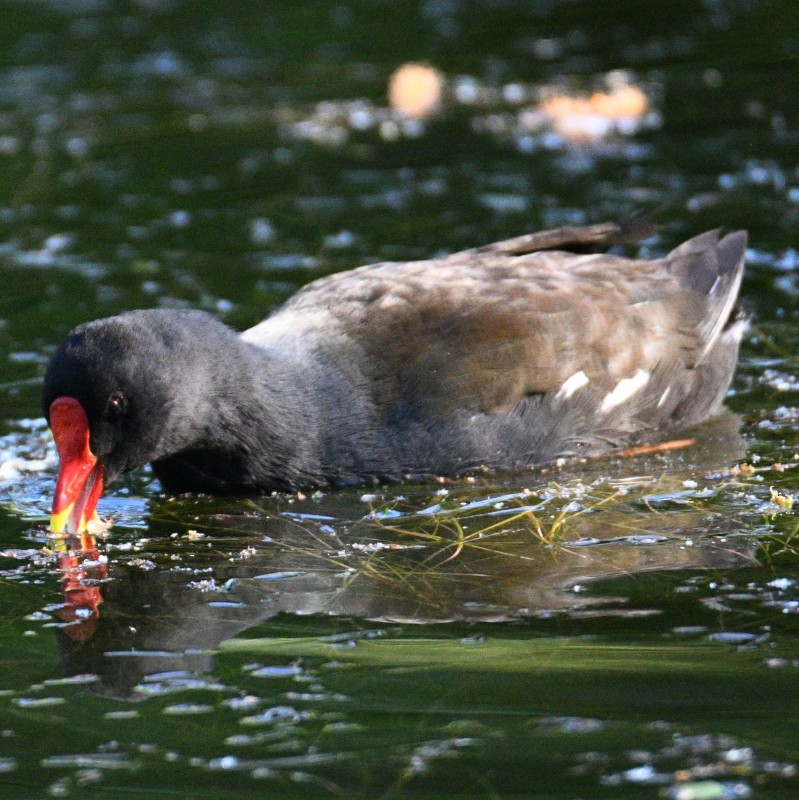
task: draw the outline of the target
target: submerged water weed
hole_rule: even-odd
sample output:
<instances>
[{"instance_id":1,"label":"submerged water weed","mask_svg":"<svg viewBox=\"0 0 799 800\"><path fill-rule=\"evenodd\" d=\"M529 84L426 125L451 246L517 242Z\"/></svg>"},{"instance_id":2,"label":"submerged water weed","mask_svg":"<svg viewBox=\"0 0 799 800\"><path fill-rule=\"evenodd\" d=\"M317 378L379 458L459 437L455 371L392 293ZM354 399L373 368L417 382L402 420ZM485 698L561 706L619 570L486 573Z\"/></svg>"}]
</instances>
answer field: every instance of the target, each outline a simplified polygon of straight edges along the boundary
<instances>
[{"instance_id":1,"label":"submerged water weed","mask_svg":"<svg viewBox=\"0 0 799 800\"><path fill-rule=\"evenodd\" d=\"M240 501L221 514L218 504L205 506L207 501L190 499L169 502L152 510L151 525L173 531L167 539L138 540L133 548L139 557L144 551L179 562L191 560L195 568L224 556L230 561L249 559L255 567L265 558L274 564L274 555L280 553L281 571L330 571L390 578L400 569L430 570L460 559L465 551L477 556L539 560L538 549L625 541L638 544L664 537L700 537L705 533L728 533L738 525L742 513L780 511L789 500L777 501L774 497L790 497L775 491L767 501L762 496L763 487L740 482L741 472L722 470L697 480L667 473L592 477L591 481L563 477L534 490L508 491L497 484L437 490L433 495L423 488L400 487L404 494L364 495L327 514L314 513L322 509L314 498L274 498ZM371 506L367 514L361 512L363 502ZM734 497L746 502L729 503Z\"/></svg>"},{"instance_id":2,"label":"submerged water weed","mask_svg":"<svg viewBox=\"0 0 799 800\"><path fill-rule=\"evenodd\" d=\"M535 542L546 546L565 545L584 540L603 541L650 534L677 533L681 527L668 525L670 517L676 518L688 509L707 514L720 492L730 487L727 481L700 487L697 481L669 476L639 475L615 479L602 476L588 484L581 481L552 482L535 491L528 489L516 493L492 495L473 500L464 495L452 496L450 504L436 503L421 510L400 511L401 503L393 503L389 510L375 510L367 518L385 539L396 536L417 541L436 551L426 559L443 563L440 559L451 560L468 547L489 551L499 547L504 555L516 544Z\"/></svg>"},{"instance_id":3,"label":"submerged water weed","mask_svg":"<svg viewBox=\"0 0 799 800\"><path fill-rule=\"evenodd\" d=\"M538 486L522 489L500 476L489 475L431 490L429 486L386 487L369 493L302 494L222 501L199 497L157 498L151 501L148 538L137 538L135 530L116 529L98 548L108 575L91 575L92 581L113 582L117 598L139 584L147 571L159 581L188 608L201 603L220 615L240 615L242 620L285 611L424 621L459 618L492 620L555 611L598 603L586 586L597 579L658 569L728 567L736 563L750 563L765 539L780 531L783 542L795 534L784 531L791 515L774 497L790 497L785 491L770 490L756 468L708 470L692 463L687 470L673 455L661 455L596 464L539 477ZM60 573L65 588L85 587L86 573L99 556ZM16 580L29 580L40 567L32 562L24 566ZM96 604L82 609L93 618L105 610Z\"/></svg>"}]
</instances>

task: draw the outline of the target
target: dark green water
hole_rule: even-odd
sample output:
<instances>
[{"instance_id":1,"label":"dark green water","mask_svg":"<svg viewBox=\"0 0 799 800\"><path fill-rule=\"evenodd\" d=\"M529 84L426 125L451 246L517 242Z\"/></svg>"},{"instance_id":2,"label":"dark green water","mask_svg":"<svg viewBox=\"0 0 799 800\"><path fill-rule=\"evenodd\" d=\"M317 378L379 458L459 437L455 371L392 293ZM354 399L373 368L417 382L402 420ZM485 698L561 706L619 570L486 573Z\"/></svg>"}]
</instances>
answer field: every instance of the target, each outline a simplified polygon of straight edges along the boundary
<instances>
[{"instance_id":1,"label":"dark green water","mask_svg":"<svg viewBox=\"0 0 799 800\"><path fill-rule=\"evenodd\" d=\"M799 792L799 561L795 510L784 507L799 489L799 372L797 323L799 196L799 16L793 2L465 1L207 2L0 2L0 701L0 796L5 797L474 797L727 799L796 797ZM146 470L111 488L98 510L116 522L93 560L73 568L50 553L45 531L56 461L37 406L41 375L52 347L76 323L134 307L202 307L243 329L313 277L375 260L425 257L545 227L617 218L660 207L661 233L638 252L659 255L690 235L717 226L750 230L750 261L742 294L755 316L725 417L701 429L694 448L523 476L478 475L470 482L231 501L163 496ZM409 60L433 63L446 85L438 114L412 121L385 107L390 73ZM547 119L539 106L546 86L574 96L621 85L647 98L643 116Z\"/></svg>"}]
</instances>

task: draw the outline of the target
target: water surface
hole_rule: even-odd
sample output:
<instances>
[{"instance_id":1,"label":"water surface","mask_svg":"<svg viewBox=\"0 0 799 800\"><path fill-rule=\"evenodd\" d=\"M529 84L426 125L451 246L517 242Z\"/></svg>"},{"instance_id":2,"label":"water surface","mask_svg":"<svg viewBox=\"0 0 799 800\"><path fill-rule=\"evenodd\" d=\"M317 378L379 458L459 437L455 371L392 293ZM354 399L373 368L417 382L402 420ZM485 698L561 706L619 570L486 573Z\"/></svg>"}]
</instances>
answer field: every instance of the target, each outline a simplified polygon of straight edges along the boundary
<instances>
[{"instance_id":1,"label":"water surface","mask_svg":"<svg viewBox=\"0 0 799 800\"><path fill-rule=\"evenodd\" d=\"M799 569L793 496L797 489L797 289L799 20L791 2L667 2L643 11L640 2L474 1L315 3L117 3L0 2L0 603L0 787L10 797L76 796L290 797L794 798L799 790L797 744ZM41 377L52 348L74 324L134 307L200 307L243 329L314 277L373 261L428 257L545 227L614 219L655 209L662 224L659 235L628 251L654 257L708 227L750 230L749 266L742 293L754 319L724 416L694 432L692 447L520 475L480 473L458 482L229 500L165 496L146 469L112 487L98 509L115 523L92 551L57 553L45 532L56 459L37 402ZM427 117L409 100L404 113L386 100L390 75L408 62L427 64L443 92Z\"/></svg>"}]
</instances>

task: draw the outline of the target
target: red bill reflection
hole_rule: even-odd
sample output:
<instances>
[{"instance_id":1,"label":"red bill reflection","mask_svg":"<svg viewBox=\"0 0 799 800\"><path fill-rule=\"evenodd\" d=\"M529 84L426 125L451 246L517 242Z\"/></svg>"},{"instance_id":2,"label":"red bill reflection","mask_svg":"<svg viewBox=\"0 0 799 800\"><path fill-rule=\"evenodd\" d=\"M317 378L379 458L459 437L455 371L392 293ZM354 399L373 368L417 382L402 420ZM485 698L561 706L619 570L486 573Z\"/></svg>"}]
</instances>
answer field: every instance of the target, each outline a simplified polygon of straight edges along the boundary
<instances>
[{"instance_id":1,"label":"red bill reflection","mask_svg":"<svg viewBox=\"0 0 799 800\"><path fill-rule=\"evenodd\" d=\"M58 557L58 567L61 574L61 585L64 596L64 603L58 615L65 624L62 630L75 641L86 641L94 635L99 619L99 606L103 601L99 586L107 580L107 560L99 554L93 535L84 533L79 536L69 536L59 537L57 545Z\"/></svg>"}]
</instances>

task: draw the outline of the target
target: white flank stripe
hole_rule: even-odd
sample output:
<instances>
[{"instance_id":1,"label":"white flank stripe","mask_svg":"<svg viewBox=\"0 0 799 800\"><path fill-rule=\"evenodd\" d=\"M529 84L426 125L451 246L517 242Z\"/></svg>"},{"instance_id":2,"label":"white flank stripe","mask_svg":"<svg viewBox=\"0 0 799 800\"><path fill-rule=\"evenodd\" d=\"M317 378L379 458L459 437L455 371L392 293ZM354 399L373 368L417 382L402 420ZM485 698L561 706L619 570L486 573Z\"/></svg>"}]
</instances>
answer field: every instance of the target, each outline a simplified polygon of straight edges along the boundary
<instances>
[{"instance_id":1,"label":"white flank stripe","mask_svg":"<svg viewBox=\"0 0 799 800\"><path fill-rule=\"evenodd\" d=\"M562 385L557 393L556 398L561 399L568 399L578 390L589 384L589 379L584 371L580 370L569 377Z\"/></svg>"},{"instance_id":2,"label":"white flank stripe","mask_svg":"<svg viewBox=\"0 0 799 800\"><path fill-rule=\"evenodd\" d=\"M615 387L604 399L600 408L600 413L606 413L627 400L643 388L649 380L650 374L647 370L639 369L632 377L620 380Z\"/></svg>"}]
</instances>

